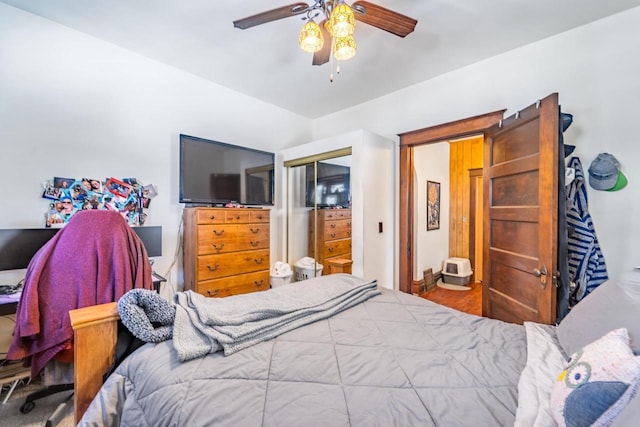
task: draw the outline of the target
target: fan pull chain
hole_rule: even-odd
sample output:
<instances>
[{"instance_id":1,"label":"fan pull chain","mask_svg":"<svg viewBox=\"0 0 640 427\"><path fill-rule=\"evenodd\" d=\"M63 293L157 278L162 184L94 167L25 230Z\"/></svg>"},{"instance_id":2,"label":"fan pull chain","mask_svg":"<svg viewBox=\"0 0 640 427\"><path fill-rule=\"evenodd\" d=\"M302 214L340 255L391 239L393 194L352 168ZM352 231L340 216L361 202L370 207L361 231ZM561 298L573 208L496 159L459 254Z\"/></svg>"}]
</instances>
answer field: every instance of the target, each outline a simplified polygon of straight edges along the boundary
<instances>
[{"instance_id":1,"label":"fan pull chain","mask_svg":"<svg viewBox=\"0 0 640 427\"><path fill-rule=\"evenodd\" d=\"M334 79L333 68L334 64L333 57L333 56L330 52L330 77L330 83L333 83Z\"/></svg>"},{"instance_id":2,"label":"fan pull chain","mask_svg":"<svg viewBox=\"0 0 640 427\"><path fill-rule=\"evenodd\" d=\"M333 83L334 79L333 67L334 65L333 57L332 57L330 62L331 66L330 78L330 82ZM340 61L337 61L336 70L336 74L338 74L339 75L341 70L340 69Z\"/></svg>"}]
</instances>

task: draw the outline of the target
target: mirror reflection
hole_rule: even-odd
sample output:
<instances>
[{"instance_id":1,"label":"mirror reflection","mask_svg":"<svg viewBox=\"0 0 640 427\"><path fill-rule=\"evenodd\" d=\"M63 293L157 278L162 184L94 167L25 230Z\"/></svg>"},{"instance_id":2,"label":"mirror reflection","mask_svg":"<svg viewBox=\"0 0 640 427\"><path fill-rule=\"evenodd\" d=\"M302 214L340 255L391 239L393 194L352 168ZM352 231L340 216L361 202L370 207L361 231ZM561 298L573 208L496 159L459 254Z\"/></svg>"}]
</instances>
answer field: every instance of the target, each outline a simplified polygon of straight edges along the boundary
<instances>
[{"instance_id":1,"label":"mirror reflection","mask_svg":"<svg viewBox=\"0 0 640 427\"><path fill-rule=\"evenodd\" d=\"M293 266L300 262L309 264L303 274L310 277L335 272L351 272L352 249L351 238L351 155L349 155L288 167L287 172L288 189L287 240L288 263ZM301 276L299 267L294 274ZM315 270L311 259L317 262ZM295 280L309 277L294 277Z\"/></svg>"}]
</instances>

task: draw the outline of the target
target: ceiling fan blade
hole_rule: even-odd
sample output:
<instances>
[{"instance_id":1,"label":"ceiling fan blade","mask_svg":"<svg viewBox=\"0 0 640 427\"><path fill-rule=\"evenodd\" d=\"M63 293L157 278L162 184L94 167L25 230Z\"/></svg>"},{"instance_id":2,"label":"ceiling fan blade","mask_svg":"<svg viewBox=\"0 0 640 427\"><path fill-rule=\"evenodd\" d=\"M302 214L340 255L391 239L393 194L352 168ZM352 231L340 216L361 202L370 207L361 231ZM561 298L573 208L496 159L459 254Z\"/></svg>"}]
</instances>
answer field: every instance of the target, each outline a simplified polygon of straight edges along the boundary
<instances>
[{"instance_id":1,"label":"ceiling fan blade","mask_svg":"<svg viewBox=\"0 0 640 427\"><path fill-rule=\"evenodd\" d=\"M319 51L314 53L313 58L312 65L323 65L329 61L332 48L332 37L328 30L325 28L325 24L327 21L326 19L319 23L319 26L323 34L324 42L322 49Z\"/></svg>"},{"instance_id":2,"label":"ceiling fan blade","mask_svg":"<svg viewBox=\"0 0 640 427\"><path fill-rule=\"evenodd\" d=\"M400 37L405 37L409 34L414 31L417 20L374 4L366 1L357 1L352 4L356 20L373 26L391 33Z\"/></svg>"},{"instance_id":3,"label":"ceiling fan blade","mask_svg":"<svg viewBox=\"0 0 640 427\"><path fill-rule=\"evenodd\" d=\"M284 6L257 14L241 19L233 21L234 27L241 29L245 29L262 24L296 15L301 14L307 11L309 7L308 3L298 2L290 5Z\"/></svg>"}]
</instances>

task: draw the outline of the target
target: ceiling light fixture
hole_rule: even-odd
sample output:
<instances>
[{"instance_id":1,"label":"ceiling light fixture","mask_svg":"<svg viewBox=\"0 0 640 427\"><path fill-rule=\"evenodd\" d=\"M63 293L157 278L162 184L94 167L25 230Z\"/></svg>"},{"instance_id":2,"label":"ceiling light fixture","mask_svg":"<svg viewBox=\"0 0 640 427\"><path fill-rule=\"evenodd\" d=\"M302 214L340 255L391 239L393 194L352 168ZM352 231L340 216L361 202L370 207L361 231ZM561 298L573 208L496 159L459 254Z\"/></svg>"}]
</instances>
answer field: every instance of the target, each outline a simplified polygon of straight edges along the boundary
<instances>
[{"instance_id":1,"label":"ceiling light fixture","mask_svg":"<svg viewBox=\"0 0 640 427\"><path fill-rule=\"evenodd\" d=\"M334 47L334 57L338 60L347 60L355 56L357 46L354 38L350 35L343 37L336 37Z\"/></svg>"},{"instance_id":2,"label":"ceiling light fixture","mask_svg":"<svg viewBox=\"0 0 640 427\"><path fill-rule=\"evenodd\" d=\"M333 70L333 57L339 62L355 57L357 46L353 35L357 21L367 24L390 33L399 37L405 37L415 30L417 20L365 0L355 0L348 6L344 0L306 0L268 10L240 19L233 21L233 26L242 30L270 22L294 16L302 15L302 20L307 21L299 33L299 45L305 51L313 54L312 65L319 66L330 62ZM335 70L339 73L340 64L338 63ZM333 72L329 77L333 82Z\"/></svg>"},{"instance_id":3,"label":"ceiling light fixture","mask_svg":"<svg viewBox=\"0 0 640 427\"><path fill-rule=\"evenodd\" d=\"M333 56L338 60L345 60L355 57L357 46L353 34L356 24L356 19L353 9L342 0L335 1L325 0L316 0L314 4L307 9L306 16L302 19L307 21L301 30L299 38L299 44L302 50L309 53L315 53L321 51L325 42L325 36L323 36L323 30L320 25L324 25L326 37L334 41L328 40L329 46L327 49L333 49ZM314 18L319 17L323 13L325 17L319 25L315 23Z\"/></svg>"},{"instance_id":4,"label":"ceiling light fixture","mask_svg":"<svg viewBox=\"0 0 640 427\"><path fill-rule=\"evenodd\" d=\"M339 2L333 9L330 14L329 19L330 32L333 37L345 37L352 36L355 29L356 23L354 12L348 5L343 2Z\"/></svg>"},{"instance_id":5,"label":"ceiling light fixture","mask_svg":"<svg viewBox=\"0 0 640 427\"><path fill-rule=\"evenodd\" d=\"M318 24L311 18L303 27L300 32L299 41L300 46L304 51L309 53L313 53L317 52L321 50L324 44L324 38L321 30Z\"/></svg>"}]
</instances>

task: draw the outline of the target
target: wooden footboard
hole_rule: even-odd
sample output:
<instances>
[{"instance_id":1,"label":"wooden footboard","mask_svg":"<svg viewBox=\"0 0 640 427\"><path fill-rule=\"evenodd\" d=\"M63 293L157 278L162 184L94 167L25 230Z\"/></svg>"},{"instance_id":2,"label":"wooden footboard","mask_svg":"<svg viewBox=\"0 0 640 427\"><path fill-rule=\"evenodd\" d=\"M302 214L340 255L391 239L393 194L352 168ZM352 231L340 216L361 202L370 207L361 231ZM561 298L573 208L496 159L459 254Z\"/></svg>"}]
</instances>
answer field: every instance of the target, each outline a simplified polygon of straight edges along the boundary
<instances>
[{"instance_id":1,"label":"wooden footboard","mask_svg":"<svg viewBox=\"0 0 640 427\"><path fill-rule=\"evenodd\" d=\"M116 302L68 311L74 333L74 389L75 425L79 422L88 407L102 385L104 375L113 363L117 338L117 322L119 318Z\"/></svg>"}]
</instances>

